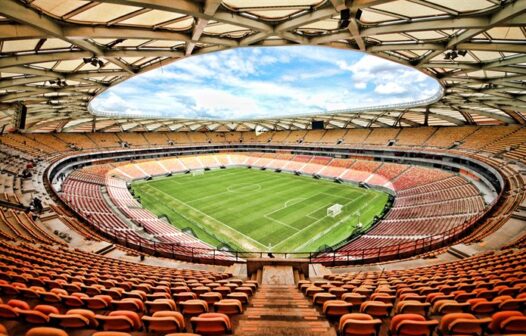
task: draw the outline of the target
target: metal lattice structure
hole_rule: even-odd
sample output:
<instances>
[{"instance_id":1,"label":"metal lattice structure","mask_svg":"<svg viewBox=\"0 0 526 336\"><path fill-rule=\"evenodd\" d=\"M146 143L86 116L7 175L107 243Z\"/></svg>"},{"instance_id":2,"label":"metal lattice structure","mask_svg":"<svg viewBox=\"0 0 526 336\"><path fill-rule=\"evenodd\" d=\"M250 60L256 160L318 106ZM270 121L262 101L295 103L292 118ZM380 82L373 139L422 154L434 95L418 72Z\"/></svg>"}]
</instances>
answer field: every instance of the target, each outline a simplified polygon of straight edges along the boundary
<instances>
[{"instance_id":1,"label":"metal lattice structure","mask_svg":"<svg viewBox=\"0 0 526 336\"><path fill-rule=\"evenodd\" d=\"M10 124L14 111L23 104L28 108L27 126L29 131L125 131L252 130L257 126L274 130L307 129L313 117L296 117L251 121L221 121L119 118L115 117L93 116L88 109L89 102L104 90L131 77L168 64L188 56L244 46L273 46L305 44L364 51L418 69L440 81L444 89L444 96L435 102L422 106L361 111L339 111L314 118L324 119L329 128L376 127L442 125L526 124L526 0L261 0L93 0L0 0L0 126Z\"/></svg>"}]
</instances>

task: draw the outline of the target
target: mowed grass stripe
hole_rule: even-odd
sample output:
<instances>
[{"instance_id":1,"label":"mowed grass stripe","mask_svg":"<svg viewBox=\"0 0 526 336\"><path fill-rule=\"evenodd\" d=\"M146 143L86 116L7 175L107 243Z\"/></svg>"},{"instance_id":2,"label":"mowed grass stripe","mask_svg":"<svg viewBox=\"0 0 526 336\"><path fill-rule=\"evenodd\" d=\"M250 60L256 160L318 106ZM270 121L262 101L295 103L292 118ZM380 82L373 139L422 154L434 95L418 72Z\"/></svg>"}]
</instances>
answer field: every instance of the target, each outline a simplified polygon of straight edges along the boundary
<instances>
[{"instance_id":1,"label":"mowed grass stripe","mask_svg":"<svg viewBox=\"0 0 526 336\"><path fill-rule=\"evenodd\" d=\"M243 239L258 243L259 248L272 246L274 251L292 251L297 248L314 250L321 245L333 245L351 234L356 224L354 218L345 218L351 213L365 204L362 216L363 222L367 223L382 210L387 199L387 195L376 191L370 191L349 185L341 185L325 180L317 180L304 176L242 168L232 168L225 170L214 170L198 176L182 175L134 184L134 188L139 195L142 189L148 190L150 185L164 194L163 202L170 204L172 212L180 212L179 216L172 215L174 222L184 217L190 228L203 221L201 232L210 241L214 236L223 240L230 240L230 245L237 248L248 245L236 240ZM342 214L336 218L326 217L326 208L335 203L347 204ZM238 233L235 238L215 233L214 223L219 226L226 226ZM143 193L142 197L156 197L159 193ZM310 240L321 232L328 232L318 239ZM147 206L156 202L143 202ZM170 202L165 195L175 200ZM382 196L375 199L375 195ZM334 232L330 229L334 225Z\"/></svg>"},{"instance_id":2,"label":"mowed grass stripe","mask_svg":"<svg viewBox=\"0 0 526 336\"><path fill-rule=\"evenodd\" d=\"M242 250L260 250L266 248L250 236L246 236L229 226L219 220L204 213L198 209L191 206L155 187L150 187L150 194L162 199L175 209L179 211L187 211L187 217L196 218L197 221L211 231L215 232L222 240L227 240L237 243L233 246L237 246Z\"/></svg>"}]
</instances>

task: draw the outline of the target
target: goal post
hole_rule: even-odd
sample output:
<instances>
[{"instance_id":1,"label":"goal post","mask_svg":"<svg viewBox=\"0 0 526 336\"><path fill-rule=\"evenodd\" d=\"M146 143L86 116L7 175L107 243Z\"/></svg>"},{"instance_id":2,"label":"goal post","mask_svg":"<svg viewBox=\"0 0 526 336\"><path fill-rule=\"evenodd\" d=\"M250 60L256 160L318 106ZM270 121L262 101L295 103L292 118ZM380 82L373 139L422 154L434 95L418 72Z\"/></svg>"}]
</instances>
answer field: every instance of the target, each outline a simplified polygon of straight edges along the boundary
<instances>
[{"instance_id":1,"label":"goal post","mask_svg":"<svg viewBox=\"0 0 526 336\"><path fill-rule=\"evenodd\" d=\"M199 169L195 170L192 170L191 172L192 176L204 175L204 169Z\"/></svg>"},{"instance_id":2,"label":"goal post","mask_svg":"<svg viewBox=\"0 0 526 336\"><path fill-rule=\"evenodd\" d=\"M339 204L335 204L327 208L327 216L334 218L340 214L341 214L343 207L343 205Z\"/></svg>"}]
</instances>

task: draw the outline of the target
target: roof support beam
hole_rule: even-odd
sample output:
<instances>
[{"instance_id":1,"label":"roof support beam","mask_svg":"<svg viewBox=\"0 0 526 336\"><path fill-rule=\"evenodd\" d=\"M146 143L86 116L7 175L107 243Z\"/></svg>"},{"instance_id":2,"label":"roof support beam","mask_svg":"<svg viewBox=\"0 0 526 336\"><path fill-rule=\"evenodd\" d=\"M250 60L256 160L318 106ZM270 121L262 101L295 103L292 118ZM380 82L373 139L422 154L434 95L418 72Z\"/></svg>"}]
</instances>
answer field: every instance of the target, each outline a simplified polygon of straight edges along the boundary
<instances>
[{"instance_id":1,"label":"roof support beam","mask_svg":"<svg viewBox=\"0 0 526 336\"><path fill-rule=\"evenodd\" d=\"M187 42L185 54L187 56L191 55L193 50L195 46L195 42L199 41L203 32L209 21L208 19L202 18L198 18L197 22L193 29L192 38L192 42ZM203 12L208 16L212 16L215 14L221 3L221 0L206 0Z\"/></svg>"},{"instance_id":2,"label":"roof support beam","mask_svg":"<svg viewBox=\"0 0 526 336\"><path fill-rule=\"evenodd\" d=\"M61 39L95 55L99 56L103 56L103 51L97 46L89 42L82 39L74 39L65 37L62 27L53 20L47 16L37 12L30 8L26 8L20 3L14 0L3 0L0 9L0 13L16 21L33 27L42 31L46 34ZM110 61L127 71L133 73L127 65L117 60L110 60Z\"/></svg>"},{"instance_id":3,"label":"roof support beam","mask_svg":"<svg viewBox=\"0 0 526 336\"><path fill-rule=\"evenodd\" d=\"M428 63L429 61L439 55L446 50L455 48L457 45L469 40L473 37L491 28L509 20L525 12L526 12L526 1L512 1L503 6L500 10L495 13L489 18L488 23L481 28L471 28L458 35L451 38L443 50L436 50L428 54L423 58L420 61L418 65L420 67L424 64Z\"/></svg>"}]
</instances>

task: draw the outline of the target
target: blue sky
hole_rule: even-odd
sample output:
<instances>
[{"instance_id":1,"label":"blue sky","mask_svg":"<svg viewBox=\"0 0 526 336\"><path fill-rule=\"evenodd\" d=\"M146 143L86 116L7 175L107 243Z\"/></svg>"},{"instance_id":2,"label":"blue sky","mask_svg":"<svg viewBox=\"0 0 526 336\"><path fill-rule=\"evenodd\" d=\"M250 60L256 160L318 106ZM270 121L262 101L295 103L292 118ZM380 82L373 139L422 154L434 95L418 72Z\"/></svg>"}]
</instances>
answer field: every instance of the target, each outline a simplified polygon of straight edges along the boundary
<instances>
[{"instance_id":1,"label":"blue sky","mask_svg":"<svg viewBox=\"0 0 526 336\"><path fill-rule=\"evenodd\" d=\"M190 57L135 77L109 89L93 100L92 107L100 111L116 112L129 116L139 116L208 119L252 119L301 114L317 114L333 110L377 106L391 103L408 102L430 97L440 88L436 81L414 69L359 52L312 46L292 46L290 47L241 48Z\"/></svg>"}]
</instances>

